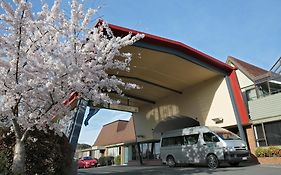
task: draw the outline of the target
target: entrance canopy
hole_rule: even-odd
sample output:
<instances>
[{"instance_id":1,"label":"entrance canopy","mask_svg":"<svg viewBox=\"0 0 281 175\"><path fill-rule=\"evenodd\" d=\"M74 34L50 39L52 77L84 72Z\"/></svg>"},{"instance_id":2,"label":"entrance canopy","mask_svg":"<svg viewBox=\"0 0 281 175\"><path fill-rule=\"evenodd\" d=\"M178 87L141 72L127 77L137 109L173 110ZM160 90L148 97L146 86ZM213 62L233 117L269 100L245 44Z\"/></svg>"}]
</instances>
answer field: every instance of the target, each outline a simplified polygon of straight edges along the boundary
<instances>
[{"instance_id":1,"label":"entrance canopy","mask_svg":"<svg viewBox=\"0 0 281 175\"><path fill-rule=\"evenodd\" d=\"M129 46L123 49L124 52L129 52L133 54L133 58L130 67L131 68L130 72L121 71L117 72L111 71L110 74L115 75L124 81L134 83L140 86L141 89L124 91L124 97L121 97L121 104L129 105L138 107L147 104L154 104L161 98L174 94L182 94L184 89L199 83L213 78L219 76L223 77L223 76L228 75L233 71L232 67L190 47L178 42L162 38L148 34L145 34L145 38L131 46ZM141 32L139 32L113 25L109 25L115 35L120 36L126 35L130 32L134 34ZM112 98L116 98L120 99L120 97L112 93Z\"/></svg>"},{"instance_id":2,"label":"entrance canopy","mask_svg":"<svg viewBox=\"0 0 281 175\"><path fill-rule=\"evenodd\" d=\"M196 120L190 117L184 116L170 116L172 117L168 117L158 123L154 129L155 134L156 133L159 133L172 130L179 129L196 126L200 126L200 123Z\"/></svg>"}]
</instances>

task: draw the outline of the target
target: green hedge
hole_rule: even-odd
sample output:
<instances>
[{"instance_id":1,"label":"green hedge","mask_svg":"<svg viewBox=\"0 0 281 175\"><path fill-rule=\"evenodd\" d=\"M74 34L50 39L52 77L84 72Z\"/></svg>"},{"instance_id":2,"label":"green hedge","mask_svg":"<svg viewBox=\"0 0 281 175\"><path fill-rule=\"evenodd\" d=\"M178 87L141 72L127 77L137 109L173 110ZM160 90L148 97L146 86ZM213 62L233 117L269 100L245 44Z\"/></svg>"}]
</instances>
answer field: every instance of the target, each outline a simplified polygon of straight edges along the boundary
<instances>
[{"instance_id":1,"label":"green hedge","mask_svg":"<svg viewBox=\"0 0 281 175\"><path fill-rule=\"evenodd\" d=\"M271 147L258 147L255 152L256 156L259 157L281 157L281 148L279 147L273 146L269 146Z\"/></svg>"}]
</instances>

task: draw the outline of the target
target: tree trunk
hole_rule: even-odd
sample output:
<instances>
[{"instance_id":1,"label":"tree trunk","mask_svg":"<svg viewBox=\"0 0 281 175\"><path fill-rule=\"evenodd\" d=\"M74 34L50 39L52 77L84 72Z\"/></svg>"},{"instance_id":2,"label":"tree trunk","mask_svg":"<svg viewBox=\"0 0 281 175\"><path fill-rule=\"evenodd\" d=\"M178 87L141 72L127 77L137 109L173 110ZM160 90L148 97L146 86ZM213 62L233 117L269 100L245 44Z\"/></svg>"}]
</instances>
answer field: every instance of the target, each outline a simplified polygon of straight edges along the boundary
<instances>
[{"instance_id":1,"label":"tree trunk","mask_svg":"<svg viewBox=\"0 0 281 175\"><path fill-rule=\"evenodd\" d=\"M15 174L20 175L24 175L25 173L25 163L26 151L24 146L25 146L23 141L17 139L16 142L14 149L14 154L12 168L12 172Z\"/></svg>"}]
</instances>

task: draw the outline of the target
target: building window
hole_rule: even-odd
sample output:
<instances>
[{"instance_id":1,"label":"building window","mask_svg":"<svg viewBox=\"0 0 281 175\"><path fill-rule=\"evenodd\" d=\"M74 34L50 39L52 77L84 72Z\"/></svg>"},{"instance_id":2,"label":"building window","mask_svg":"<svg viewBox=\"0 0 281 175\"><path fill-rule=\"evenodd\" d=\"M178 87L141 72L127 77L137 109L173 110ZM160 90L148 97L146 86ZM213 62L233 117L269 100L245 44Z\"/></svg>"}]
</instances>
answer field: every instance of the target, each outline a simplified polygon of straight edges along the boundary
<instances>
[{"instance_id":1,"label":"building window","mask_svg":"<svg viewBox=\"0 0 281 175\"><path fill-rule=\"evenodd\" d=\"M263 146L270 146L281 145L281 121L276 121L278 122L271 122L254 125L254 129L256 141L256 144L258 147Z\"/></svg>"},{"instance_id":2,"label":"building window","mask_svg":"<svg viewBox=\"0 0 281 175\"><path fill-rule=\"evenodd\" d=\"M120 155L119 148L120 147L111 147L113 148L108 148L108 156L112 156L115 157L119 155Z\"/></svg>"},{"instance_id":3,"label":"building window","mask_svg":"<svg viewBox=\"0 0 281 175\"><path fill-rule=\"evenodd\" d=\"M155 142L154 145L154 159L160 159L160 142Z\"/></svg>"},{"instance_id":4,"label":"building window","mask_svg":"<svg viewBox=\"0 0 281 175\"><path fill-rule=\"evenodd\" d=\"M265 133L267 140L268 145L281 145L281 121L277 122L273 122L267 123L264 124Z\"/></svg>"},{"instance_id":5,"label":"building window","mask_svg":"<svg viewBox=\"0 0 281 175\"><path fill-rule=\"evenodd\" d=\"M256 144L258 147L263 146L267 146L266 141L265 135L263 129L263 124L258 124L260 125L256 125L254 126L256 138Z\"/></svg>"},{"instance_id":6,"label":"building window","mask_svg":"<svg viewBox=\"0 0 281 175\"><path fill-rule=\"evenodd\" d=\"M130 147L132 151L132 160L137 160L138 155L136 154L138 154L137 150L137 146L134 144L130 146Z\"/></svg>"},{"instance_id":7,"label":"building window","mask_svg":"<svg viewBox=\"0 0 281 175\"><path fill-rule=\"evenodd\" d=\"M142 158L143 159L147 160L160 159L160 142L149 142L147 143L139 143L140 147L140 154ZM132 160L139 160L139 156L137 143L136 145L132 145Z\"/></svg>"}]
</instances>

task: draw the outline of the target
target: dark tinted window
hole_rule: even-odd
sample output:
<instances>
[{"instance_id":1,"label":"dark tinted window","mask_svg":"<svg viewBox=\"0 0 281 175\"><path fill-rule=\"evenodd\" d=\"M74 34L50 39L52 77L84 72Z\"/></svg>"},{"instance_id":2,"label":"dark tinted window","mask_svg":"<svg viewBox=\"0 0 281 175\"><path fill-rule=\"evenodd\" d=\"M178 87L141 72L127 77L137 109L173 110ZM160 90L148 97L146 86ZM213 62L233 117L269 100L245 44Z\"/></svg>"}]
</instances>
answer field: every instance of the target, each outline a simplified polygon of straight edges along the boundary
<instances>
[{"instance_id":1,"label":"dark tinted window","mask_svg":"<svg viewBox=\"0 0 281 175\"><path fill-rule=\"evenodd\" d=\"M81 159L86 160L93 160L93 158L91 157L84 157Z\"/></svg>"},{"instance_id":2,"label":"dark tinted window","mask_svg":"<svg viewBox=\"0 0 281 175\"><path fill-rule=\"evenodd\" d=\"M186 145L190 145L197 144L199 136L199 134L193 134L191 135L186 135L185 138L185 143Z\"/></svg>"},{"instance_id":3,"label":"dark tinted window","mask_svg":"<svg viewBox=\"0 0 281 175\"><path fill-rule=\"evenodd\" d=\"M226 132L216 132L216 133L221 139L226 140L241 140L241 138L235 134L234 133L225 131Z\"/></svg>"},{"instance_id":4,"label":"dark tinted window","mask_svg":"<svg viewBox=\"0 0 281 175\"><path fill-rule=\"evenodd\" d=\"M264 139L264 136L262 126L261 124L255 126L256 128L257 138L260 139Z\"/></svg>"},{"instance_id":5,"label":"dark tinted window","mask_svg":"<svg viewBox=\"0 0 281 175\"><path fill-rule=\"evenodd\" d=\"M168 146L179 145L183 145L184 143L184 137L182 136L176 136L178 137L173 137L163 138L162 141L162 147Z\"/></svg>"},{"instance_id":6,"label":"dark tinted window","mask_svg":"<svg viewBox=\"0 0 281 175\"><path fill-rule=\"evenodd\" d=\"M276 122L264 123L265 134L267 139L267 142L269 146L274 145L281 145L281 121Z\"/></svg>"},{"instance_id":7,"label":"dark tinted window","mask_svg":"<svg viewBox=\"0 0 281 175\"><path fill-rule=\"evenodd\" d=\"M257 140L256 138L257 144L259 146L266 146L266 142L264 136L262 125L263 124L257 124L259 125L255 125L256 132L256 136Z\"/></svg>"},{"instance_id":8,"label":"dark tinted window","mask_svg":"<svg viewBox=\"0 0 281 175\"><path fill-rule=\"evenodd\" d=\"M219 142L219 139L216 137L218 136L216 136L212 133L203 133L203 138L205 142Z\"/></svg>"}]
</instances>

